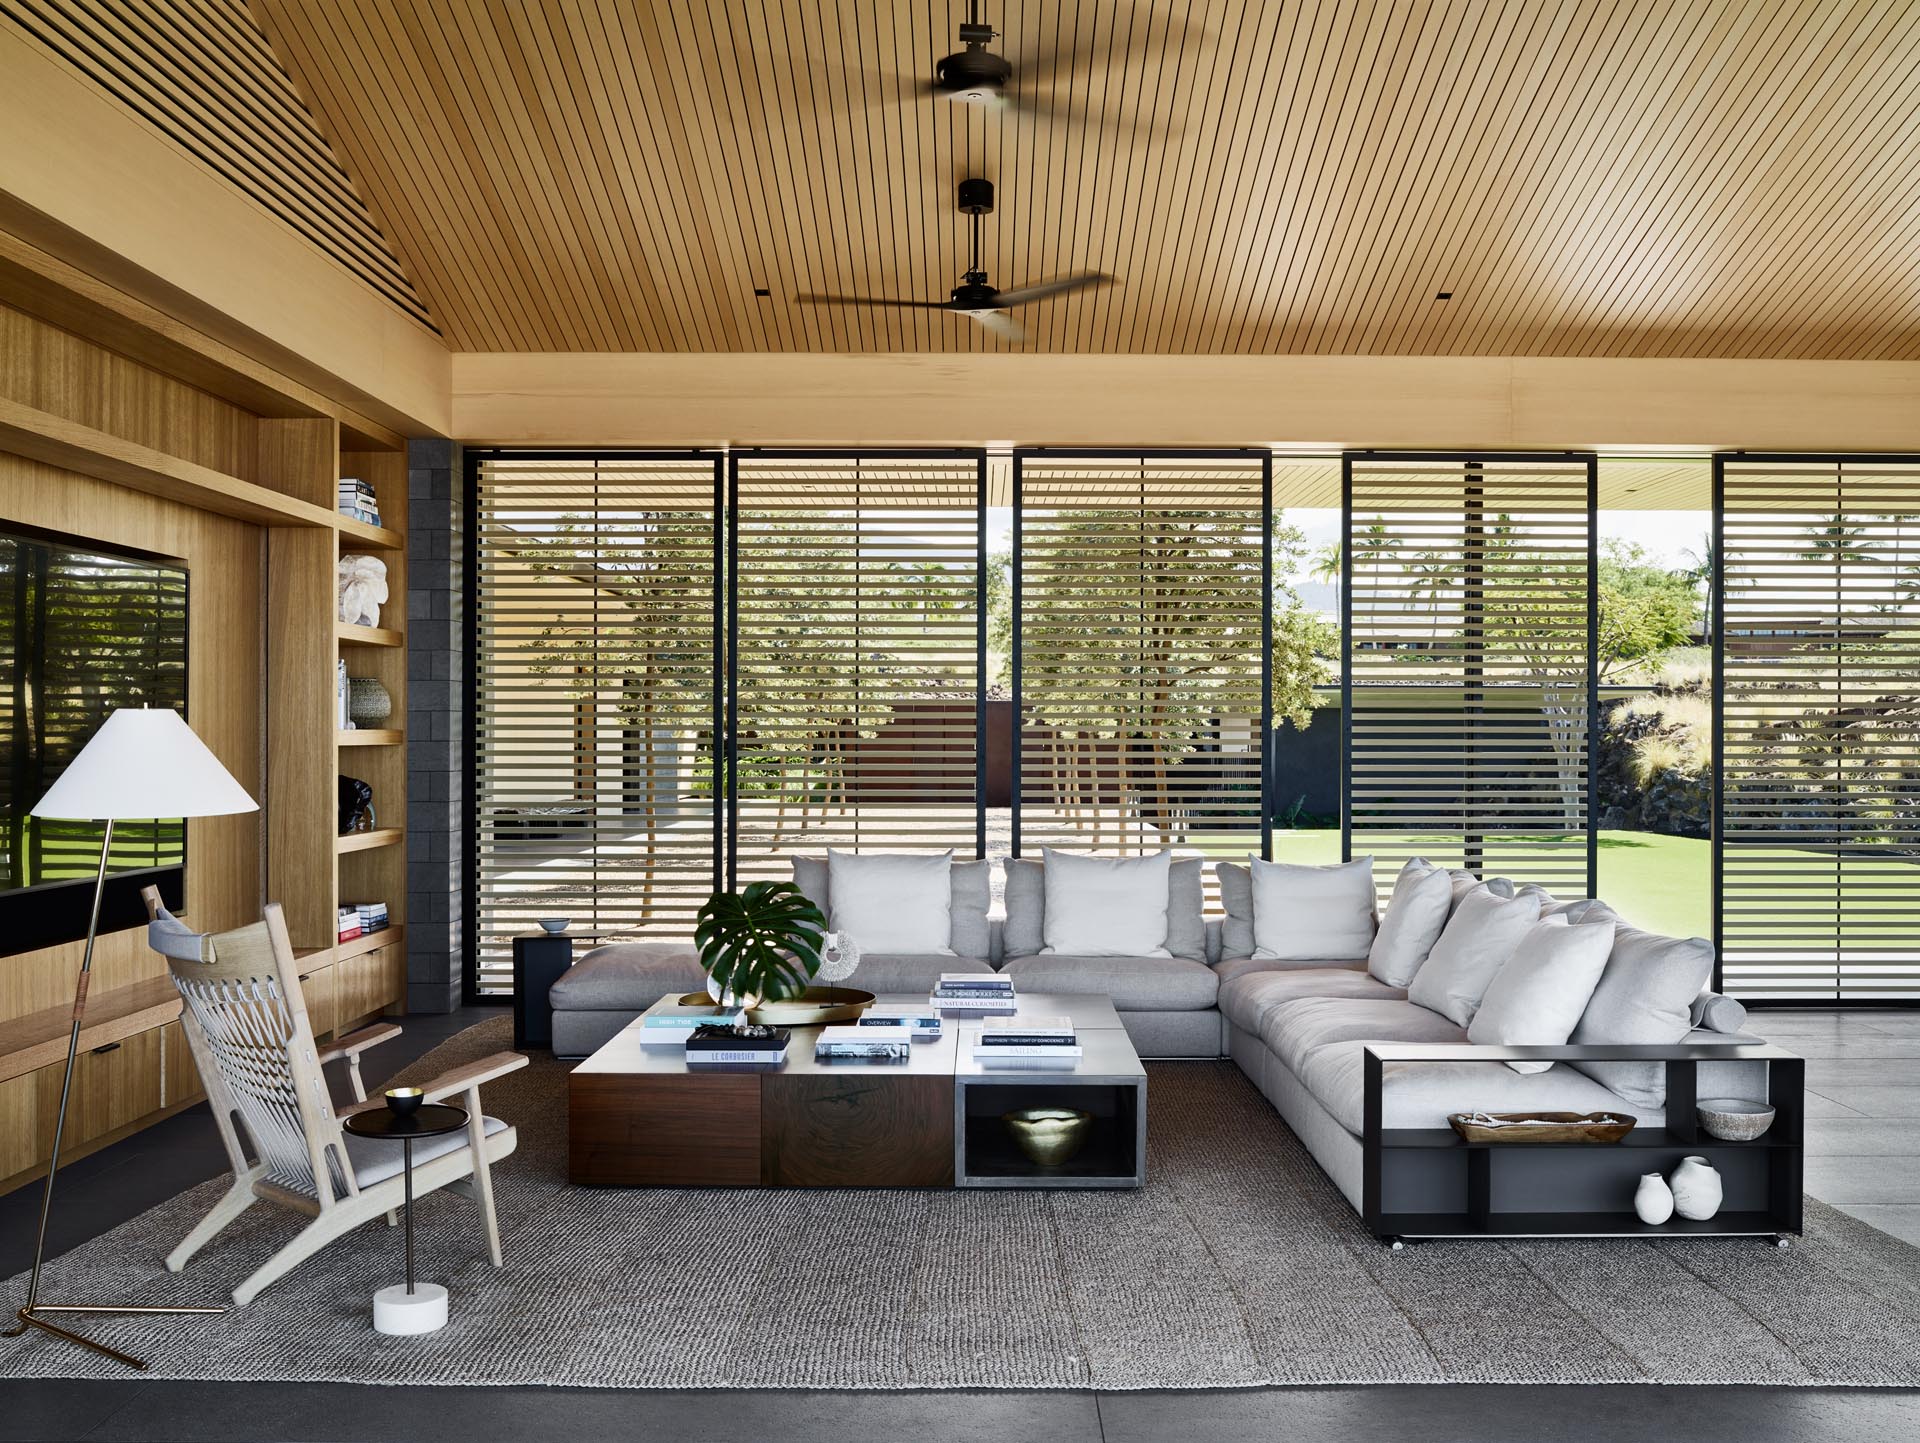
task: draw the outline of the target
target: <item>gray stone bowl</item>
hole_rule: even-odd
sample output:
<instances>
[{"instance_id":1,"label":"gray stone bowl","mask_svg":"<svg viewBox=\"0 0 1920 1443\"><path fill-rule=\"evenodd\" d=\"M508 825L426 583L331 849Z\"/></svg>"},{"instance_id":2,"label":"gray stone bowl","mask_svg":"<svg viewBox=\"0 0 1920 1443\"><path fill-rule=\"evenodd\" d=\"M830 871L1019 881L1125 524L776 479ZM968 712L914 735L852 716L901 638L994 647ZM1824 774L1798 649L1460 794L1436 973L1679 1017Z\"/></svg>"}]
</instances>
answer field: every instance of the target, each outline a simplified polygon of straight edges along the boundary
<instances>
[{"instance_id":1,"label":"gray stone bowl","mask_svg":"<svg viewBox=\"0 0 1920 1443\"><path fill-rule=\"evenodd\" d=\"M1732 1098L1703 1099L1696 1104L1700 1127L1710 1136L1720 1141L1739 1142L1752 1141L1765 1134L1775 1119L1775 1109L1765 1102Z\"/></svg>"}]
</instances>

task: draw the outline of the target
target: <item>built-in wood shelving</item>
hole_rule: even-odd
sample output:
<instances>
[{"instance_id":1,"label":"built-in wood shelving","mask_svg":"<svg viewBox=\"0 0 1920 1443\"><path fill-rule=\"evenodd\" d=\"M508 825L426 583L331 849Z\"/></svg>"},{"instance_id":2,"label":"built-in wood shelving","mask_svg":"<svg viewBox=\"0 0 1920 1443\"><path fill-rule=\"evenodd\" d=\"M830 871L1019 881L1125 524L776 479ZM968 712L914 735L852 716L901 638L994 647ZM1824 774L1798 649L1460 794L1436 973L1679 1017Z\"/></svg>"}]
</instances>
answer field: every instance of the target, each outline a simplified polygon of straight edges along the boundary
<instances>
[{"instance_id":1,"label":"built-in wood shelving","mask_svg":"<svg viewBox=\"0 0 1920 1443\"><path fill-rule=\"evenodd\" d=\"M350 833L337 837L335 850L342 855L376 849L393 845L402 840L403 832L400 828L385 827L363 832Z\"/></svg>"},{"instance_id":2,"label":"built-in wood shelving","mask_svg":"<svg viewBox=\"0 0 1920 1443\"><path fill-rule=\"evenodd\" d=\"M366 549L401 551L405 549L405 537L388 528L379 527L342 515L337 518L343 544Z\"/></svg>"},{"instance_id":3,"label":"built-in wood shelving","mask_svg":"<svg viewBox=\"0 0 1920 1443\"><path fill-rule=\"evenodd\" d=\"M89 997L78 1048L83 1052L109 1045L174 1020L180 1012L181 997L170 976L164 974L127 985L94 993ZM72 1004L68 1002L0 1023L0 1081L64 1061L72 1017Z\"/></svg>"},{"instance_id":4,"label":"built-in wood shelving","mask_svg":"<svg viewBox=\"0 0 1920 1443\"><path fill-rule=\"evenodd\" d=\"M405 636L401 631L385 628L360 626L341 622L336 624L336 638L342 646L398 648L405 646Z\"/></svg>"},{"instance_id":5,"label":"built-in wood shelving","mask_svg":"<svg viewBox=\"0 0 1920 1443\"><path fill-rule=\"evenodd\" d=\"M404 744L404 733L396 729L359 728L338 733L338 746L345 747L397 746Z\"/></svg>"}]
</instances>

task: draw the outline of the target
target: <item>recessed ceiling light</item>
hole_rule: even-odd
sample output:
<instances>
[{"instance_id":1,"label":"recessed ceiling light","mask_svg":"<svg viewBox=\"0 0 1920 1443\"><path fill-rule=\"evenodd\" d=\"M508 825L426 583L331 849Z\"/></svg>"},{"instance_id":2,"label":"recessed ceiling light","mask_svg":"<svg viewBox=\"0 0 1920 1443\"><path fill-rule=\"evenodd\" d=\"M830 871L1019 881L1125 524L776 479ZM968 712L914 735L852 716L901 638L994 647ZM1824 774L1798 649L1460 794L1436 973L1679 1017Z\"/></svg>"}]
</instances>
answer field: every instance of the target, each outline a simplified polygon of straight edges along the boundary
<instances>
[{"instance_id":1,"label":"recessed ceiling light","mask_svg":"<svg viewBox=\"0 0 1920 1443\"><path fill-rule=\"evenodd\" d=\"M1450 301L1453 296L1453 291L1439 291L1436 296L1436 300L1443 301Z\"/></svg>"}]
</instances>

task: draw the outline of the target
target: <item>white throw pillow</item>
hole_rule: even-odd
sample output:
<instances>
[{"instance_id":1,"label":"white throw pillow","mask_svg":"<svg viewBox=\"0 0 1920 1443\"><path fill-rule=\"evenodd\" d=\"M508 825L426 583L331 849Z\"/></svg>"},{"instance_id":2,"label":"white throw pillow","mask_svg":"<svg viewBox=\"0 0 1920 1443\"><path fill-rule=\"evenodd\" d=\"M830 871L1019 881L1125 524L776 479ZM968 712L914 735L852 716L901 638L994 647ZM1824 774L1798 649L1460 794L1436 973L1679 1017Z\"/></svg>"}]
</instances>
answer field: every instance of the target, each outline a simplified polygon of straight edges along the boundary
<instances>
[{"instance_id":1,"label":"white throw pillow","mask_svg":"<svg viewBox=\"0 0 1920 1443\"><path fill-rule=\"evenodd\" d=\"M1250 854L1255 960L1320 961L1348 961L1368 955L1375 934L1375 901L1371 856L1340 864L1317 866L1264 861Z\"/></svg>"},{"instance_id":2,"label":"white throw pillow","mask_svg":"<svg viewBox=\"0 0 1920 1443\"><path fill-rule=\"evenodd\" d=\"M1127 858L1074 853L1045 848L1043 852L1044 917L1042 954L1097 957L1126 956L1172 957L1168 947L1171 852Z\"/></svg>"},{"instance_id":3,"label":"white throw pillow","mask_svg":"<svg viewBox=\"0 0 1920 1443\"><path fill-rule=\"evenodd\" d=\"M1604 969L1614 943L1615 925L1610 919L1574 925L1562 914L1537 921L1525 934L1516 950L1488 985L1468 1031L1469 1041L1476 1044L1546 1046L1564 1044L1578 1025ZM1522 1074L1544 1072L1554 1065L1548 1061L1514 1061L1506 1066Z\"/></svg>"},{"instance_id":4,"label":"white throw pillow","mask_svg":"<svg viewBox=\"0 0 1920 1443\"><path fill-rule=\"evenodd\" d=\"M1368 971L1375 980L1392 987L1407 988L1426 960L1445 927L1453 905L1451 882L1448 872L1419 857L1410 859L1402 868L1368 955Z\"/></svg>"},{"instance_id":5,"label":"white throw pillow","mask_svg":"<svg viewBox=\"0 0 1920 1443\"><path fill-rule=\"evenodd\" d=\"M951 850L937 854L860 854L828 850L828 914L831 930L850 936L863 954L954 955L951 948Z\"/></svg>"},{"instance_id":6,"label":"white throw pillow","mask_svg":"<svg viewBox=\"0 0 1920 1443\"><path fill-rule=\"evenodd\" d=\"M1539 898L1532 896L1503 897L1483 886L1462 897L1443 932L1409 987L1409 1001L1445 1016L1462 1027L1470 1027L1487 987L1538 918Z\"/></svg>"}]
</instances>

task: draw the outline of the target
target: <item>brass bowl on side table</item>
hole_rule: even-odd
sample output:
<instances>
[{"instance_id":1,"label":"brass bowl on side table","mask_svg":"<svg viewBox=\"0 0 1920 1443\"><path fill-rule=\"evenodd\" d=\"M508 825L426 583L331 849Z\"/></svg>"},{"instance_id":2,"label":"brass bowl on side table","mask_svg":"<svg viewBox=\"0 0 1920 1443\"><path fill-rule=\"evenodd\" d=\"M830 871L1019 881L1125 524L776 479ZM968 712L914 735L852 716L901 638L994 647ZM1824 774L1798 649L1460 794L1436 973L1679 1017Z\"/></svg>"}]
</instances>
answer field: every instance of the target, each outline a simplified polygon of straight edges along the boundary
<instances>
[{"instance_id":1,"label":"brass bowl on side table","mask_svg":"<svg viewBox=\"0 0 1920 1443\"><path fill-rule=\"evenodd\" d=\"M815 986L809 988L799 996L779 1001L758 1003L746 1009L747 1021L763 1025L785 1027L812 1027L852 1022L873 1005L876 999L873 993L859 989ZM684 994L679 1001L687 1005L712 1005L713 998L705 992Z\"/></svg>"}]
</instances>

